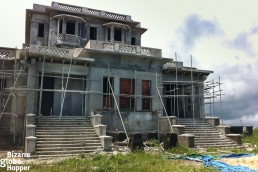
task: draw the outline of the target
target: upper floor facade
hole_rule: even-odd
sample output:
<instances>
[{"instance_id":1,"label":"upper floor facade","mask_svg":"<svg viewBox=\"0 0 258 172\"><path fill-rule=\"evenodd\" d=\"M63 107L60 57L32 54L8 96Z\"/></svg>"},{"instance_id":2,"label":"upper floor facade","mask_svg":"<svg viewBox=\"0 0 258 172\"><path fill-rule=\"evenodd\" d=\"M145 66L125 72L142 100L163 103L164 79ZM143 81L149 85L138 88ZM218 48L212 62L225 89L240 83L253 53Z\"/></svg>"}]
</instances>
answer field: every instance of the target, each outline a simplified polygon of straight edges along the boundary
<instances>
[{"instance_id":1,"label":"upper floor facade","mask_svg":"<svg viewBox=\"0 0 258 172\"><path fill-rule=\"evenodd\" d=\"M133 21L129 15L125 15L99 10L65 4L53 1L51 6L47 6L36 4L33 5L33 9L26 9L26 29L25 44L43 46L62 48L83 48L91 40L103 42L115 43L135 46L141 46L141 36L147 29L141 27L139 22Z\"/></svg>"}]
</instances>

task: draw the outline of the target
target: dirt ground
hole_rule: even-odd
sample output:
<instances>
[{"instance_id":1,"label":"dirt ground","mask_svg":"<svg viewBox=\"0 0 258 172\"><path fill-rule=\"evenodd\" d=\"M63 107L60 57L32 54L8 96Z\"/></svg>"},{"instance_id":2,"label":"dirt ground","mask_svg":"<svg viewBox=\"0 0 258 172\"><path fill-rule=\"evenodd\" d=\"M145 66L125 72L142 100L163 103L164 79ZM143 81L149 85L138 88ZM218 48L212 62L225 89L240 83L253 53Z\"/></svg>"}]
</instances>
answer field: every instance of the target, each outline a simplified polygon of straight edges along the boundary
<instances>
[{"instance_id":1,"label":"dirt ground","mask_svg":"<svg viewBox=\"0 0 258 172\"><path fill-rule=\"evenodd\" d=\"M248 167L254 170L258 170L258 155L250 157L238 158L223 158L218 161L224 162L231 165L240 165Z\"/></svg>"}]
</instances>

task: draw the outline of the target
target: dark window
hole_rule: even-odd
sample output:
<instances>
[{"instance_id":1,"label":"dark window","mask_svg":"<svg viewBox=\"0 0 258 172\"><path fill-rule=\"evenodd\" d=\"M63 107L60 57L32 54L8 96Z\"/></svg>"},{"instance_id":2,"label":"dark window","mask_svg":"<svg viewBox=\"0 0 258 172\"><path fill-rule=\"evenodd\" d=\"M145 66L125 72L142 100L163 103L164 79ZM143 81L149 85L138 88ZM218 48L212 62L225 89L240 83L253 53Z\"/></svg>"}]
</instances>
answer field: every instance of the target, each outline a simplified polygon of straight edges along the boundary
<instances>
[{"instance_id":1,"label":"dark window","mask_svg":"<svg viewBox=\"0 0 258 172\"><path fill-rule=\"evenodd\" d=\"M6 86L6 80L4 79L0 79L0 91L3 91Z\"/></svg>"},{"instance_id":2,"label":"dark window","mask_svg":"<svg viewBox=\"0 0 258 172\"><path fill-rule=\"evenodd\" d=\"M131 37L131 45L136 45L136 38L135 37Z\"/></svg>"},{"instance_id":3,"label":"dark window","mask_svg":"<svg viewBox=\"0 0 258 172\"><path fill-rule=\"evenodd\" d=\"M39 22L38 29L38 37L44 38L44 24L40 23Z\"/></svg>"},{"instance_id":4,"label":"dark window","mask_svg":"<svg viewBox=\"0 0 258 172\"><path fill-rule=\"evenodd\" d=\"M67 21L66 26L66 34L76 35L75 34L75 22L73 21Z\"/></svg>"},{"instance_id":5,"label":"dark window","mask_svg":"<svg viewBox=\"0 0 258 172\"><path fill-rule=\"evenodd\" d=\"M90 39L93 40L97 40L97 28L95 27L90 27Z\"/></svg>"},{"instance_id":6,"label":"dark window","mask_svg":"<svg viewBox=\"0 0 258 172\"><path fill-rule=\"evenodd\" d=\"M81 23L78 23L78 36L81 36Z\"/></svg>"},{"instance_id":7,"label":"dark window","mask_svg":"<svg viewBox=\"0 0 258 172\"><path fill-rule=\"evenodd\" d=\"M133 110L135 105L135 97L134 99L135 91L135 81L136 80L132 79L121 78L120 81L120 95L121 93L120 100L120 108L126 110Z\"/></svg>"},{"instance_id":8,"label":"dark window","mask_svg":"<svg viewBox=\"0 0 258 172\"><path fill-rule=\"evenodd\" d=\"M63 19L60 19L59 22L59 34L62 34L63 32Z\"/></svg>"},{"instance_id":9,"label":"dark window","mask_svg":"<svg viewBox=\"0 0 258 172\"><path fill-rule=\"evenodd\" d=\"M111 39L111 31L110 26L107 30L107 40L110 41Z\"/></svg>"},{"instance_id":10,"label":"dark window","mask_svg":"<svg viewBox=\"0 0 258 172\"><path fill-rule=\"evenodd\" d=\"M151 96L151 81L149 80L142 80L142 97L143 95L142 102L142 110L151 110L151 98L147 96Z\"/></svg>"},{"instance_id":11,"label":"dark window","mask_svg":"<svg viewBox=\"0 0 258 172\"><path fill-rule=\"evenodd\" d=\"M108 78L109 77L104 77L103 80L103 108L106 109L113 109L114 107L114 100L113 98L111 89L110 84L111 84L113 90L114 88L113 89L114 82L114 78L112 77L109 78L110 82L110 83L109 85Z\"/></svg>"},{"instance_id":12,"label":"dark window","mask_svg":"<svg viewBox=\"0 0 258 172\"><path fill-rule=\"evenodd\" d=\"M114 40L117 41L122 41L122 29L120 28L114 28Z\"/></svg>"}]
</instances>

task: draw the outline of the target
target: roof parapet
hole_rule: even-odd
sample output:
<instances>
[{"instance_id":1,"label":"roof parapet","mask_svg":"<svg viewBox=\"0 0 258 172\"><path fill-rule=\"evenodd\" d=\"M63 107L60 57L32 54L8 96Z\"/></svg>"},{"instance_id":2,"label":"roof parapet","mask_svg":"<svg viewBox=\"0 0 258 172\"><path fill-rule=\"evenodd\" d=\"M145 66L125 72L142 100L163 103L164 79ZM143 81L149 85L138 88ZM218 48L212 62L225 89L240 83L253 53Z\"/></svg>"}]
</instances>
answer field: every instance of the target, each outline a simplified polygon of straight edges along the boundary
<instances>
[{"instance_id":1,"label":"roof parapet","mask_svg":"<svg viewBox=\"0 0 258 172\"><path fill-rule=\"evenodd\" d=\"M127 15L126 15L115 13L110 12L101 10L93 9L90 8L77 6L71 5L66 4L57 2L52 2L52 6L50 7L57 9L65 11L81 13L97 16L105 17L115 19L117 20L132 21L131 18L131 16Z\"/></svg>"}]
</instances>

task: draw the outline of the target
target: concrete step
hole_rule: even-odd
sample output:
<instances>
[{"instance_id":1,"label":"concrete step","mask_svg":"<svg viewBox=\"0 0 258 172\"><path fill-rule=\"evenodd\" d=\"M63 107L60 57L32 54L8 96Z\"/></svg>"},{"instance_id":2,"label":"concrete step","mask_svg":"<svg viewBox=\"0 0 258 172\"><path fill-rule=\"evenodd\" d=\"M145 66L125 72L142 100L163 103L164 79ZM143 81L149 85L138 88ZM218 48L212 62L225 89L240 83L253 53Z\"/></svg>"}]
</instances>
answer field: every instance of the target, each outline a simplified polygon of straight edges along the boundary
<instances>
[{"instance_id":1,"label":"concrete step","mask_svg":"<svg viewBox=\"0 0 258 172\"><path fill-rule=\"evenodd\" d=\"M96 151L96 148L92 149L82 150L73 150L61 151L63 150L55 151L50 150L52 151L36 151L36 154L40 156L41 155L45 155L49 156L56 155L72 155L77 154L77 155L81 153L91 153Z\"/></svg>"},{"instance_id":2,"label":"concrete step","mask_svg":"<svg viewBox=\"0 0 258 172\"><path fill-rule=\"evenodd\" d=\"M45 125L43 126L48 125L53 125L51 126L56 125L93 125L91 123L85 122L87 123L83 122L39 122L41 123L36 123L36 127L37 126Z\"/></svg>"},{"instance_id":3,"label":"concrete step","mask_svg":"<svg viewBox=\"0 0 258 172\"><path fill-rule=\"evenodd\" d=\"M214 141L223 140L230 141L230 140L226 138L216 137L212 137L214 138L210 137L209 140L210 141ZM195 137L194 139L196 140L194 141L207 140L207 138L199 137Z\"/></svg>"},{"instance_id":4,"label":"concrete step","mask_svg":"<svg viewBox=\"0 0 258 172\"><path fill-rule=\"evenodd\" d=\"M36 123L36 126L41 127L41 126L45 127L50 126L50 127L63 126L90 126L93 124L89 123L82 123L84 122L78 123L58 123L52 122L54 123Z\"/></svg>"},{"instance_id":5,"label":"concrete step","mask_svg":"<svg viewBox=\"0 0 258 172\"><path fill-rule=\"evenodd\" d=\"M202 130L198 129L185 129L185 132L188 132L186 131L190 132L201 133L208 132L215 133L219 133L219 131L217 131L213 129L214 130L210 129L200 129Z\"/></svg>"},{"instance_id":6,"label":"concrete step","mask_svg":"<svg viewBox=\"0 0 258 172\"><path fill-rule=\"evenodd\" d=\"M51 132L59 134L60 132L60 134L64 133L62 134L69 133L74 133L72 134L80 133L91 132L95 132L95 130L91 128L87 129L79 129L63 130L58 130L60 129L56 130L50 130L52 129L48 130L40 129L41 130L37 129L36 132L36 134L53 133Z\"/></svg>"},{"instance_id":7,"label":"concrete step","mask_svg":"<svg viewBox=\"0 0 258 172\"><path fill-rule=\"evenodd\" d=\"M91 126L36 126L36 131L45 130L73 130L71 129L75 130L79 130L90 129L95 129Z\"/></svg>"},{"instance_id":8,"label":"concrete step","mask_svg":"<svg viewBox=\"0 0 258 172\"><path fill-rule=\"evenodd\" d=\"M222 149L220 148L227 149L238 148L238 146L236 145L219 145L213 144L215 145L196 145L196 147L207 148L215 148Z\"/></svg>"},{"instance_id":9,"label":"concrete step","mask_svg":"<svg viewBox=\"0 0 258 172\"><path fill-rule=\"evenodd\" d=\"M71 116L63 117L59 118L59 116L54 116L48 117L44 116L39 119L36 119L36 138L37 136L36 145L36 156L41 157L51 157L69 155L69 156L73 155L77 155L80 153L90 153L102 148L101 142L94 129L89 119L81 116Z\"/></svg>"},{"instance_id":10,"label":"concrete step","mask_svg":"<svg viewBox=\"0 0 258 172\"><path fill-rule=\"evenodd\" d=\"M37 141L51 141L49 140L56 141L65 141L80 140L84 140L84 142L89 141L87 140L95 139L96 140L100 138L98 136L94 137L92 136L90 137L82 137L68 138L51 138L47 137L43 138L37 138Z\"/></svg>"},{"instance_id":11,"label":"concrete step","mask_svg":"<svg viewBox=\"0 0 258 172\"><path fill-rule=\"evenodd\" d=\"M222 134L218 133L198 133L188 132L184 132L187 134L192 134L196 136L201 136L202 137L206 136L215 137L213 136L218 137Z\"/></svg>"},{"instance_id":12,"label":"concrete step","mask_svg":"<svg viewBox=\"0 0 258 172\"><path fill-rule=\"evenodd\" d=\"M62 143L64 142L57 144L52 144L46 143L36 144L36 147L39 148L54 147L74 147L89 146L101 146L100 142L95 143L93 142L94 143L89 142L88 144L88 142L82 143L77 142L75 143Z\"/></svg>"},{"instance_id":13,"label":"concrete step","mask_svg":"<svg viewBox=\"0 0 258 172\"><path fill-rule=\"evenodd\" d=\"M79 133L76 135L72 135L66 134L60 135L52 134L54 135L47 134L49 135L37 135L36 133L36 137L39 138L72 138L83 137L85 138L95 136L97 137L96 133L94 132L90 133L85 133L83 134Z\"/></svg>"},{"instance_id":14,"label":"concrete step","mask_svg":"<svg viewBox=\"0 0 258 172\"><path fill-rule=\"evenodd\" d=\"M37 151L62 151L77 150L94 150L102 147L100 146L83 146L79 147L51 147L37 148Z\"/></svg>"},{"instance_id":15,"label":"concrete step","mask_svg":"<svg viewBox=\"0 0 258 172\"><path fill-rule=\"evenodd\" d=\"M57 118L41 118L39 119L34 119L37 121L90 121L90 119L89 118L83 119L85 118L59 118L61 119Z\"/></svg>"},{"instance_id":16,"label":"concrete step","mask_svg":"<svg viewBox=\"0 0 258 172\"><path fill-rule=\"evenodd\" d=\"M193 123L193 119L179 119L178 121L177 119L177 124L181 125L185 125L185 133L191 134L195 135L195 139L194 137L196 147L214 147L221 148L228 147L230 148L238 146L235 142L220 134L220 132L216 130L216 128L210 125L206 122L200 119L196 119L195 122L196 123Z\"/></svg>"},{"instance_id":17,"label":"concrete step","mask_svg":"<svg viewBox=\"0 0 258 172\"><path fill-rule=\"evenodd\" d=\"M85 116L87 117L83 116L61 116L57 115L59 116L41 116L40 119L47 119L52 118L56 118L60 119L58 118L67 119L82 119L86 118L86 119L89 117ZM40 117L36 116L36 120L37 119Z\"/></svg>"},{"instance_id":18,"label":"concrete step","mask_svg":"<svg viewBox=\"0 0 258 172\"><path fill-rule=\"evenodd\" d=\"M94 138L96 139L90 139L84 140L86 139L80 140L39 140L38 139L37 144L85 144L96 143L100 143L100 142L99 138Z\"/></svg>"},{"instance_id":19,"label":"concrete step","mask_svg":"<svg viewBox=\"0 0 258 172\"><path fill-rule=\"evenodd\" d=\"M218 140L220 139L216 140L195 140L195 143L208 143L206 144L213 143L233 143L233 142L229 140L224 140L222 139Z\"/></svg>"}]
</instances>

